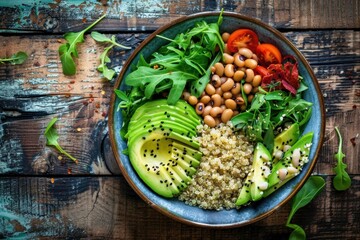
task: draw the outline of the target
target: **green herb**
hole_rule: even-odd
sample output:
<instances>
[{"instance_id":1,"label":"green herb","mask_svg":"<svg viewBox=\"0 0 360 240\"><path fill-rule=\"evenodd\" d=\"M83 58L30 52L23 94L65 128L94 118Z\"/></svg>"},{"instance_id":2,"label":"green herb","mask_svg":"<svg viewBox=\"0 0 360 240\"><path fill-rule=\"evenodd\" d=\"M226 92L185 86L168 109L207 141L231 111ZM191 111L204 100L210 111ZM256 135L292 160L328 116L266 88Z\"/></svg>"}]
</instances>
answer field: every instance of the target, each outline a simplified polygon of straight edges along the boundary
<instances>
[{"instance_id":1,"label":"green herb","mask_svg":"<svg viewBox=\"0 0 360 240\"><path fill-rule=\"evenodd\" d=\"M95 41L107 44L111 44L104 48L104 52L100 55L100 64L97 68L98 71L103 73L104 77L110 80L114 77L115 73L114 69L109 69L106 64L111 62L110 58L108 56L109 51L115 46L120 47L124 49L132 49L129 47L127 47L116 42L115 36L113 34L111 38L106 37L105 35L95 31L91 32L91 36Z\"/></svg>"},{"instance_id":2,"label":"green herb","mask_svg":"<svg viewBox=\"0 0 360 240\"><path fill-rule=\"evenodd\" d=\"M264 141L269 148L274 135L277 135L268 131L272 130L275 131L277 128L282 127L287 123L299 123L299 127L303 125L311 118L312 103L301 98L301 92L294 96L291 93L280 90L272 91L268 92L261 88L259 88L259 92L254 97L248 110L239 114L230 120L237 129L242 129L249 138L254 141Z\"/></svg>"},{"instance_id":3,"label":"green herb","mask_svg":"<svg viewBox=\"0 0 360 240\"><path fill-rule=\"evenodd\" d=\"M162 92L168 92L168 104L175 104L182 94L185 89L189 89L192 95L199 96L205 88L206 84L209 80L211 64L219 60L222 55L224 44L219 31L219 26L222 21L222 16L220 15L217 23L206 23L205 21L197 22L194 27L183 33L177 34L173 40L167 37L158 35L157 37L169 42L152 54L149 63L141 56L135 70L126 77L125 82L128 86L137 87L143 91L143 96L149 99L155 94ZM215 50L217 46L221 50L217 53Z\"/></svg>"},{"instance_id":4,"label":"green herb","mask_svg":"<svg viewBox=\"0 0 360 240\"><path fill-rule=\"evenodd\" d=\"M289 237L289 239L293 240L297 240L306 239L306 235L303 229L299 226L295 224L290 223L294 215L297 211L299 209L305 206L311 202L323 189L325 185L325 181L322 177L318 176L311 176L300 190L295 196L292 200L292 207L288 218L286 224L286 226L293 229L293 231Z\"/></svg>"},{"instance_id":5,"label":"green herb","mask_svg":"<svg viewBox=\"0 0 360 240\"><path fill-rule=\"evenodd\" d=\"M70 32L65 34L64 37L66 41L67 39L67 43L61 45L58 50L59 51L60 59L62 63L63 73L66 75L74 75L76 72L76 65L74 59L74 57L78 58L78 53L76 47L78 43L80 43L84 42L84 36L85 32L92 28L94 26L103 19L106 15L104 15L83 30L79 32Z\"/></svg>"},{"instance_id":6,"label":"green herb","mask_svg":"<svg viewBox=\"0 0 360 240\"><path fill-rule=\"evenodd\" d=\"M14 65L17 64L21 64L25 62L27 60L28 56L25 52L20 51L16 53L11 56L12 57L6 58L2 58L0 59L0 63L4 63L9 62L9 63Z\"/></svg>"},{"instance_id":7,"label":"green herb","mask_svg":"<svg viewBox=\"0 0 360 240\"><path fill-rule=\"evenodd\" d=\"M339 144L338 151L335 155L335 159L338 161L336 166L334 169L336 175L333 180L333 185L336 190L340 191L347 190L351 185L351 179L346 171L347 166L343 161L343 157L344 159L345 155L342 151L342 137L338 128L339 127L335 127L335 129L339 138Z\"/></svg>"},{"instance_id":8,"label":"green herb","mask_svg":"<svg viewBox=\"0 0 360 240\"><path fill-rule=\"evenodd\" d=\"M77 164L78 164L78 160L77 159L73 157L64 150L62 148L57 141L59 137L55 127L54 126L54 125L58 119L57 118L53 118L49 123L46 129L44 134L47 140L47 145L55 147L59 152L65 155L75 162Z\"/></svg>"}]
</instances>

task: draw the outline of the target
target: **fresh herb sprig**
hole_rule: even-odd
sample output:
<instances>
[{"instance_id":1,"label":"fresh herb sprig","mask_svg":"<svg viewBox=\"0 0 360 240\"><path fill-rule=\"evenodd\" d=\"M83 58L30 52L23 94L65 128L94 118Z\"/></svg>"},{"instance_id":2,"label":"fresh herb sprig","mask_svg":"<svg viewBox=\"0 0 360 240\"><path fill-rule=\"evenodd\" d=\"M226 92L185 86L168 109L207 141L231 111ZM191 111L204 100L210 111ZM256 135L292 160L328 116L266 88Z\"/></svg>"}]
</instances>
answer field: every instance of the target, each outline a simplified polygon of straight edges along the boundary
<instances>
[{"instance_id":1,"label":"fresh herb sprig","mask_svg":"<svg viewBox=\"0 0 360 240\"><path fill-rule=\"evenodd\" d=\"M298 225L296 224L292 224L291 221L294 215L297 211L299 209L305 206L311 202L324 188L325 186L325 181L322 177L318 176L310 176L310 177L304 185L292 200L291 210L286 223L286 226L293 229L293 231L290 235L289 238L291 240L302 240L306 239L306 234L304 230Z\"/></svg>"},{"instance_id":2,"label":"fresh herb sprig","mask_svg":"<svg viewBox=\"0 0 360 240\"><path fill-rule=\"evenodd\" d=\"M106 15L103 15L98 19L86 28L79 32L69 32L64 35L64 37L67 42L67 43L61 45L58 50L59 52L60 58L62 65L63 73L66 75L74 75L76 72L76 65L74 59L75 57L78 58L78 52L76 48L78 43L80 43L84 42L84 34L90 29L103 19Z\"/></svg>"},{"instance_id":3,"label":"fresh herb sprig","mask_svg":"<svg viewBox=\"0 0 360 240\"><path fill-rule=\"evenodd\" d=\"M335 129L339 139L339 144L338 151L334 156L337 161L337 165L334 169L336 175L333 180L333 185L336 190L341 191L347 190L347 189L351 187L351 179L346 171L347 166L343 161L343 157L344 159L345 155L342 151L342 144L343 142L341 134L337 126Z\"/></svg>"},{"instance_id":4,"label":"fresh herb sprig","mask_svg":"<svg viewBox=\"0 0 360 240\"><path fill-rule=\"evenodd\" d=\"M104 49L103 53L100 56L100 65L96 68L99 72L103 73L103 76L109 80L110 80L114 77L115 73L114 69L109 69L106 64L111 62L111 60L108 56L110 50L114 47L119 47L125 49L131 49L131 47L128 47L117 43L114 35L113 34L111 38L109 38L105 35L95 31L91 32L91 37L96 41L107 45Z\"/></svg>"},{"instance_id":5,"label":"fresh herb sprig","mask_svg":"<svg viewBox=\"0 0 360 240\"><path fill-rule=\"evenodd\" d=\"M0 63L7 63L7 62L14 65L19 64L20 64L24 63L27 59L28 57L27 53L20 51L7 58L0 58Z\"/></svg>"},{"instance_id":6,"label":"fresh herb sprig","mask_svg":"<svg viewBox=\"0 0 360 240\"><path fill-rule=\"evenodd\" d=\"M54 126L55 123L57 122L58 118L53 118L48 124L44 134L46 138L47 142L46 144L49 146L53 146L54 147L61 153L65 155L75 162L77 164L78 164L78 160L65 151L59 144L57 140L58 140L59 136L55 127Z\"/></svg>"}]
</instances>

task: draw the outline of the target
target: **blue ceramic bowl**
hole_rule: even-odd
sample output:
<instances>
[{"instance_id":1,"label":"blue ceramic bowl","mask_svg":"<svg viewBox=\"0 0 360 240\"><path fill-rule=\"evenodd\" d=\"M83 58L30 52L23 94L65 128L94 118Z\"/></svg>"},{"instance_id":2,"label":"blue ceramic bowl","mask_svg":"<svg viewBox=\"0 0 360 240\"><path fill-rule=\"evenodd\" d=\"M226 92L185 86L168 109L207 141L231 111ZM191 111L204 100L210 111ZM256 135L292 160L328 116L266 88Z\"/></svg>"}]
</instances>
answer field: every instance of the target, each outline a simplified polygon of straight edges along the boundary
<instances>
[{"instance_id":1,"label":"blue ceramic bowl","mask_svg":"<svg viewBox=\"0 0 360 240\"><path fill-rule=\"evenodd\" d=\"M119 134L122 124L123 119L120 111L115 111L120 100L112 94L111 101L109 119L109 129L110 139L115 158L126 180L139 196L152 207L164 214L174 219L184 223L200 226L224 228L243 226L257 221L269 215L288 201L299 190L310 175L315 165L317 157L323 142L325 123L325 117L322 95L316 78L308 63L303 56L283 34L258 20L247 17L235 13L223 12L224 19L221 28L221 32L225 31L230 32L240 28L249 28L254 30L258 35L261 42L271 43L278 47L282 53L290 54L296 57L299 62L299 72L303 77L306 84L309 88L305 93L304 98L314 104L311 119L305 128L304 133L314 131L314 138L308 162L299 175L268 197L247 207L243 207L239 210L228 210L216 211L204 210L197 207L187 205L183 202L176 199L170 199L164 198L156 194L144 184L132 167L128 157L121 152L127 148L126 144L121 138ZM203 20L207 22L216 22L220 12L203 12L178 19L160 28L149 36L133 53L128 60L122 70L115 84L115 89L125 90L126 86L123 80L131 71L131 66L137 62L141 53L146 59L161 46L168 42L156 37L157 33L170 38L174 38L177 33L184 32L188 29L194 26L196 22Z\"/></svg>"}]
</instances>

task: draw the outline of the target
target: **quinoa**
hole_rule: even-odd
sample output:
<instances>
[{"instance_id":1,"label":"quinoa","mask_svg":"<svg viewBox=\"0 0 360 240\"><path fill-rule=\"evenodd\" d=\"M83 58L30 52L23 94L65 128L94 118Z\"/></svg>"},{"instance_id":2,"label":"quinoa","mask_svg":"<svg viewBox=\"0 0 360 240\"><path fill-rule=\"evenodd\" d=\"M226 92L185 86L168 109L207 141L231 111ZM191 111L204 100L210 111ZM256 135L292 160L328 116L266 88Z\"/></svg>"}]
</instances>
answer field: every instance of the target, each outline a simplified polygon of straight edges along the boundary
<instances>
[{"instance_id":1,"label":"quinoa","mask_svg":"<svg viewBox=\"0 0 360 240\"><path fill-rule=\"evenodd\" d=\"M205 209L219 210L235 208L235 203L238 197L244 181L251 168L252 162L252 158L254 147L242 133L235 132L230 122L226 124L222 123L213 129L206 125L198 125L199 136L197 138L200 144L200 150L203 154L201 162L188 187L179 195L179 199L189 205L196 206Z\"/></svg>"}]
</instances>

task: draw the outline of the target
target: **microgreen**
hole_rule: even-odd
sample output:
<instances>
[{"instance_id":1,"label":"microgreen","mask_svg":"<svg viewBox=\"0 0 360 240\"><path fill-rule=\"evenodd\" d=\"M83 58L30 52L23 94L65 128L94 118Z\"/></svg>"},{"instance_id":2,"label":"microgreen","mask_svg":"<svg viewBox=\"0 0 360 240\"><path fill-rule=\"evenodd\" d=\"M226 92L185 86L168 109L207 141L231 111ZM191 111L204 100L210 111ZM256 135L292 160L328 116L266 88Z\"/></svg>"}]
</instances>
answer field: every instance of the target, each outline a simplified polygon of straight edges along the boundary
<instances>
[{"instance_id":1,"label":"microgreen","mask_svg":"<svg viewBox=\"0 0 360 240\"><path fill-rule=\"evenodd\" d=\"M75 162L77 164L78 164L78 160L72 156L64 150L62 148L59 144L57 140L58 140L59 136L55 127L54 126L58 119L57 118L53 118L48 124L44 134L47 140L47 143L45 143L49 146L52 146L56 148L59 152L65 155Z\"/></svg>"},{"instance_id":2,"label":"microgreen","mask_svg":"<svg viewBox=\"0 0 360 240\"><path fill-rule=\"evenodd\" d=\"M67 43L61 45L58 50L59 51L60 59L62 63L63 73L66 75L74 75L76 72L76 65L74 59L74 57L78 58L78 52L76 48L77 44L80 43L84 42L84 36L85 32L92 28L94 26L103 19L106 15L103 15L98 19L86 28L79 32L70 32L65 34L64 37L67 42Z\"/></svg>"},{"instance_id":3,"label":"microgreen","mask_svg":"<svg viewBox=\"0 0 360 240\"><path fill-rule=\"evenodd\" d=\"M336 175L333 180L333 185L336 190L340 191L347 190L351 185L351 179L346 171L347 166L343 161L343 157L344 159L345 155L342 151L342 144L343 142L342 137L338 128L339 127L335 127L335 129L339 139L339 144L338 151L334 156L337 161L337 165L334 169Z\"/></svg>"},{"instance_id":4,"label":"microgreen","mask_svg":"<svg viewBox=\"0 0 360 240\"><path fill-rule=\"evenodd\" d=\"M7 62L14 65L17 64L21 64L25 62L27 60L28 56L25 52L20 51L7 58L0 58L0 63L5 63Z\"/></svg>"},{"instance_id":5,"label":"microgreen","mask_svg":"<svg viewBox=\"0 0 360 240\"><path fill-rule=\"evenodd\" d=\"M116 46L125 49L130 49L132 48L117 43L114 35L113 34L111 38L109 38L105 35L95 31L91 32L91 37L96 41L101 43L108 44L104 49L103 53L100 56L100 64L97 68L98 71L103 73L104 77L110 80L114 77L115 73L114 69L109 69L106 64L111 62L110 57L109 59L108 54L111 49Z\"/></svg>"},{"instance_id":6,"label":"microgreen","mask_svg":"<svg viewBox=\"0 0 360 240\"><path fill-rule=\"evenodd\" d=\"M322 177L318 176L310 176L310 177L299 191L292 200L291 210L286 223L286 226L293 229L293 232L290 234L289 239L292 240L299 240L306 239L306 235L304 230L299 226L295 224L290 223L294 215L297 211L299 209L305 206L311 202L323 189L325 186L325 181Z\"/></svg>"}]
</instances>

